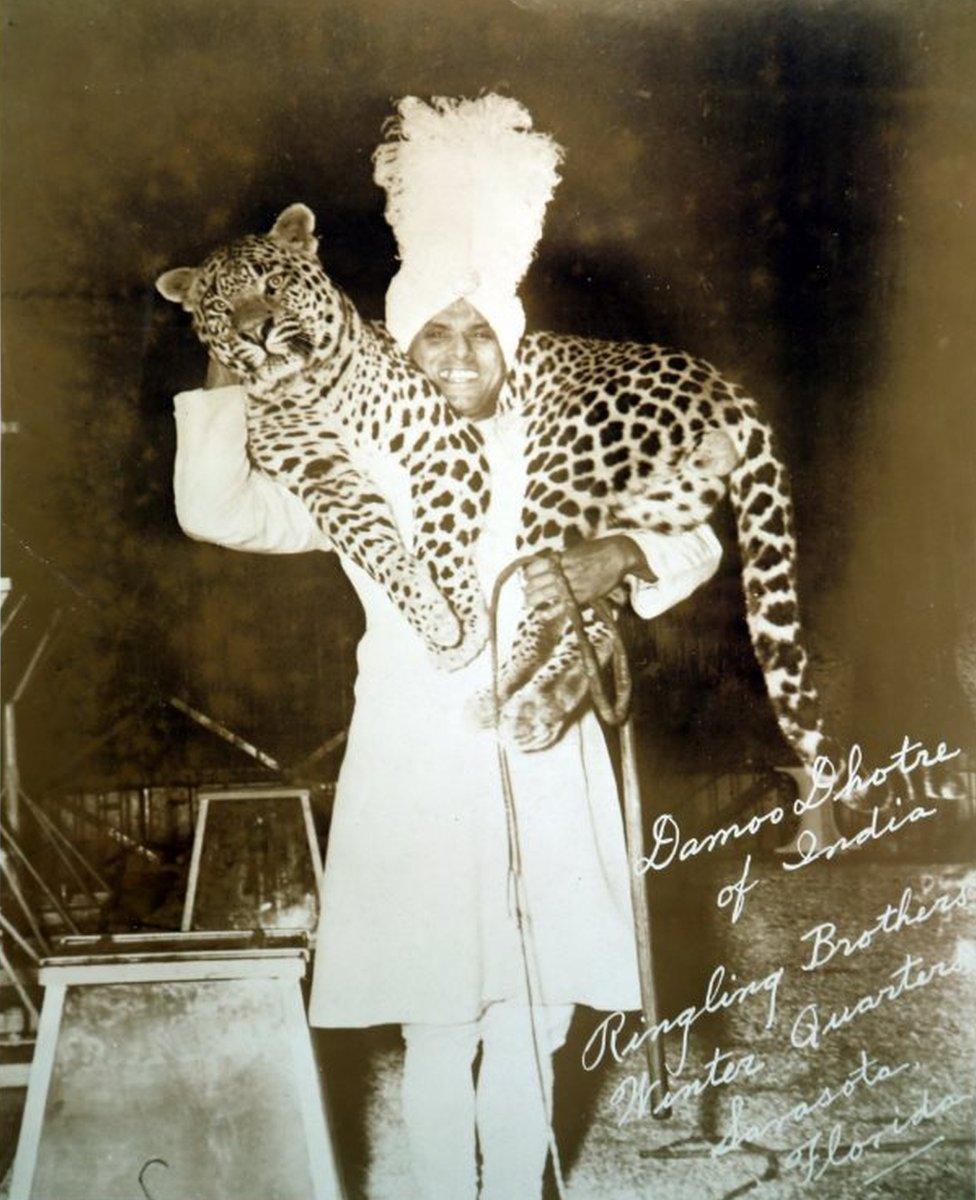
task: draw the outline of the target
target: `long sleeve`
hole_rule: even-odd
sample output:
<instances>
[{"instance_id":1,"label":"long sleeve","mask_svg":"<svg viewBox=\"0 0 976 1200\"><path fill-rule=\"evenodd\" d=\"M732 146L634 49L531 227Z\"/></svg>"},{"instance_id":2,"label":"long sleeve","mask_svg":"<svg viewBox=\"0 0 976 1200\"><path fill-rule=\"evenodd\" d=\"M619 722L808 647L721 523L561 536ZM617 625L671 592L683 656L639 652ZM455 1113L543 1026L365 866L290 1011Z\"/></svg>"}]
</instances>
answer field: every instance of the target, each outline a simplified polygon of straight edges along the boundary
<instances>
[{"instance_id":1,"label":"long sleeve","mask_svg":"<svg viewBox=\"0 0 976 1200\"><path fill-rule=\"evenodd\" d=\"M328 540L300 499L285 487L253 468L247 456L245 394L239 386L182 392L174 400L177 446L174 473L174 490L177 519L184 532L193 539L209 541L231 549L262 553L292 553L330 549Z\"/></svg>"},{"instance_id":2,"label":"long sleeve","mask_svg":"<svg viewBox=\"0 0 976 1200\"><path fill-rule=\"evenodd\" d=\"M664 534L647 531L627 530L627 535L639 546L651 570L658 578L652 583L631 577L631 603L636 613L644 619L653 618L680 602L715 574L721 558L721 545L710 526L706 524L677 534Z\"/></svg>"}]
</instances>

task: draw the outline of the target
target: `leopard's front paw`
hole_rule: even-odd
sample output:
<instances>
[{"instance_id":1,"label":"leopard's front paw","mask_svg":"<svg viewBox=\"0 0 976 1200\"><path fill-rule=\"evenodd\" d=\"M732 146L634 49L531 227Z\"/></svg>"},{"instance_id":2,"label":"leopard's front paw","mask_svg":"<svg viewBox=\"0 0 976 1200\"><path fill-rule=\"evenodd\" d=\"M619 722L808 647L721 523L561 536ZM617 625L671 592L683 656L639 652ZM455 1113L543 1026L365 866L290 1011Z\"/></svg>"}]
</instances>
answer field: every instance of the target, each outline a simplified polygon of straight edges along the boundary
<instances>
[{"instance_id":1,"label":"leopard's front paw","mask_svg":"<svg viewBox=\"0 0 976 1200\"><path fill-rule=\"evenodd\" d=\"M453 671L465 666L479 655L484 647L487 634L486 620L483 612L476 612L466 615L459 623L460 636L453 645L442 647L431 647L435 664L440 670Z\"/></svg>"},{"instance_id":2,"label":"leopard's front paw","mask_svg":"<svg viewBox=\"0 0 976 1200\"><path fill-rule=\"evenodd\" d=\"M434 664L438 670L450 672L461 669L476 658L482 647L472 642L465 636L458 644L450 647L431 647L431 654Z\"/></svg>"},{"instance_id":3,"label":"leopard's front paw","mask_svg":"<svg viewBox=\"0 0 976 1200\"><path fill-rule=\"evenodd\" d=\"M409 609L411 618L428 647L436 657L442 652L458 649L462 638L462 627L452 608L437 586L429 571L424 565L418 564L404 590L404 597Z\"/></svg>"},{"instance_id":4,"label":"leopard's front paw","mask_svg":"<svg viewBox=\"0 0 976 1200\"><path fill-rule=\"evenodd\" d=\"M488 640L489 626L487 611L482 604L462 617L462 625L464 633L464 639L479 651L483 648Z\"/></svg>"}]
</instances>

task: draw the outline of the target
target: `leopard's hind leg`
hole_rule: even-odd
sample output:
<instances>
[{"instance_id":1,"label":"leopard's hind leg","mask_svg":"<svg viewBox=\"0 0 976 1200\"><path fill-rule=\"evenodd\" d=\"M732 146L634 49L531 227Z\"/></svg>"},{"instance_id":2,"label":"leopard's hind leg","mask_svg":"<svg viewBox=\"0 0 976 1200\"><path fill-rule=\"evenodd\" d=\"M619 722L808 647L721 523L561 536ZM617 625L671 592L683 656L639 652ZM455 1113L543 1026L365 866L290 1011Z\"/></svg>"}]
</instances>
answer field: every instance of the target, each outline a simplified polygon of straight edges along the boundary
<instances>
[{"instance_id":1,"label":"leopard's hind leg","mask_svg":"<svg viewBox=\"0 0 976 1200\"><path fill-rule=\"evenodd\" d=\"M512 650L500 661L498 675L492 686L477 691L468 704L468 714L479 728L497 727L501 713L512 696L523 686L554 651L560 639L563 623L561 618L544 620L534 613L526 612L521 616L514 636Z\"/></svg>"},{"instance_id":2,"label":"leopard's hind leg","mask_svg":"<svg viewBox=\"0 0 976 1200\"><path fill-rule=\"evenodd\" d=\"M502 708L498 723L499 733L504 743L525 751L541 750L557 742L586 699L590 687L578 646L576 631L569 622L564 621L554 649L525 683L512 694ZM614 629L588 609L583 615L583 626L598 663L602 668L610 659L614 641Z\"/></svg>"}]
</instances>

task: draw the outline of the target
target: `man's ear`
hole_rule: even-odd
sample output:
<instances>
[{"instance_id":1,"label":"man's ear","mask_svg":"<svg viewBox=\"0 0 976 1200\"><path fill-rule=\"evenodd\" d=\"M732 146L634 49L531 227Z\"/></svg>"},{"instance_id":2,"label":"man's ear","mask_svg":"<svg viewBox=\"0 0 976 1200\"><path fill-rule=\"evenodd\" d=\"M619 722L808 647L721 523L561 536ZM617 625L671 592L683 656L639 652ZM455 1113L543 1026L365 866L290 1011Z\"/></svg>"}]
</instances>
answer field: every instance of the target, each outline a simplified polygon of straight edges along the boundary
<instances>
[{"instance_id":1,"label":"man's ear","mask_svg":"<svg viewBox=\"0 0 976 1200\"><path fill-rule=\"evenodd\" d=\"M170 270L158 277L156 281L157 290L168 300L181 304L187 310L191 309L196 296L197 284L199 277L199 271L194 268L183 267Z\"/></svg>"},{"instance_id":2,"label":"man's ear","mask_svg":"<svg viewBox=\"0 0 976 1200\"><path fill-rule=\"evenodd\" d=\"M284 210L278 217L270 233L270 237L282 247L312 256L317 253L318 239L314 236L315 220L314 213L303 203L295 203Z\"/></svg>"}]
</instances>

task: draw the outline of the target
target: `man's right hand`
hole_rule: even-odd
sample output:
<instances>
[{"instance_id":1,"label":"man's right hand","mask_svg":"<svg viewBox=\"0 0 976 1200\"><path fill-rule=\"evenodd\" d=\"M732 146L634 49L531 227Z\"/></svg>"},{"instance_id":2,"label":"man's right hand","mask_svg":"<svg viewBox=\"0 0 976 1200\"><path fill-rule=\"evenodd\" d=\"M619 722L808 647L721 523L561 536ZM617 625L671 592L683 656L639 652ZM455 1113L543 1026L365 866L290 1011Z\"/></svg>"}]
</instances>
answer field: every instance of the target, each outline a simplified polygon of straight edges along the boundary
<instances>
[{"instance_id":1,"label":"man's right hand","mask_svg":"<svg viewBox=\"0 0 976 1200\"><path fill-rule=\"evenodd\" d=\"M583 541L558 555L564 576L578 604L584 606L592 604L594 600L607 596L631 573L649 582L656 580L639 546L625 534L618 533ZM536 609L541 618L547 620L562 614L564 590L551 557L542 554L528 563L523 570L524 596L527 607Z\"/></svg>"},{"instance_id":2,"label":"man's right hand","mask_svg":"<svg viewBox=\"0 0 976 1200\"><path fill-rule=\"evenodd\" d=\"M203 389L211 389L231 385L236 385L241 382L240 378L216 359L213 355L209 356L207 373Z\"/></svg>"}]
</instances>

